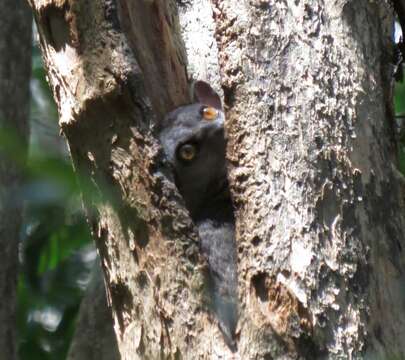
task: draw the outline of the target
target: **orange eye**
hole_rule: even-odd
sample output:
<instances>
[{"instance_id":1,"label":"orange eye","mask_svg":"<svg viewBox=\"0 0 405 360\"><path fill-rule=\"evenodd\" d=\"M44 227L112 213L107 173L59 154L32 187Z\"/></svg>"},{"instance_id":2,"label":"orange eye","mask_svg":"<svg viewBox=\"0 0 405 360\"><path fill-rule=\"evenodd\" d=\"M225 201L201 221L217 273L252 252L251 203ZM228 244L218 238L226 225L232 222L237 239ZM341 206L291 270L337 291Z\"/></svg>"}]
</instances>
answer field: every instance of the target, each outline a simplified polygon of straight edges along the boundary
<instances>
[{"instance_id":1,"label":"orange eye","mask_svg":"<svg viewBox=\"0 0 405 360\"><path fill-rule=\"evenodd\" d=\"M185 145L181 146L178 152L178 154L181 159L185 161L189 161L193 160L196 155L197 151L196 146L192 144L183 144Z\"/></svg>"},{"instance_id":2,"label":"orange eye","mask_svg":"<svg viewBox=\"0 0 405 360\"><path fill-rule=\"evenodd\" d=\"M202 115L204 119L210 121L216 119L218 115L218 111L215 108L211 107L204 107L202 110Z\"/></svg>"}]
</instances>

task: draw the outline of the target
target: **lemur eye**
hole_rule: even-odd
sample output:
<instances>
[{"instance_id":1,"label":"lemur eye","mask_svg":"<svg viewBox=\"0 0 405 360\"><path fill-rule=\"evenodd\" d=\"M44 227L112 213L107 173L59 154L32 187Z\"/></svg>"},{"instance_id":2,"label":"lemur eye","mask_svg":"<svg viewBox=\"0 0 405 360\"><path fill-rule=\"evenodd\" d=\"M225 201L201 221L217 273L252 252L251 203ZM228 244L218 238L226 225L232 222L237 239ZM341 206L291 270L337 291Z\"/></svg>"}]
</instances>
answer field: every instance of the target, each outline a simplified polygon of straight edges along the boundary
<instances>
[{"instance_id":1,"label":"lemur eye","mask_svg":"<svg viewBox=\"0 0 405 360\"><path fill-rule=\"evenodd\" d=\"M187 143L181 146L178 151L178 155L181 160L186 161L190 161L194 159L197 153L197 150L196 145Z\"/></svg>"},{"instance_id":2,"label":"lemur eye","mask_svg":"<svg viewBox=\"0 0 405 360\"><path fill-rule=\"evenodd\" d=\"M205 106L201 109L201 113L204 119L210 121L216 119L218 115L218 110L215 109L215 108L207 106Z\"/></svg>"}]
</instances>

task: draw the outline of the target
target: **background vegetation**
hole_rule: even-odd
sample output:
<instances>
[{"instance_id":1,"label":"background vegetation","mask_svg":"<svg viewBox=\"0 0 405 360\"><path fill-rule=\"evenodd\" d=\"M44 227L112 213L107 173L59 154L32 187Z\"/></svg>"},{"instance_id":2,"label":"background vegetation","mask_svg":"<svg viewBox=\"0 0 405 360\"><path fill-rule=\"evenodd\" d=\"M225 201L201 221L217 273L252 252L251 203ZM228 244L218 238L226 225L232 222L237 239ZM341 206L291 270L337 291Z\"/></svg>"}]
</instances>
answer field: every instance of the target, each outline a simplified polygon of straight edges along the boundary
<instances>
[{"instance_id":1,"label":"background vegetation","mask_svg":"<svg viewBox=\"0 0 405 360\"><path fill-rule=\"evenodd\" d=\"M20 359L34 360L65 359L74 329L74 324L84 290L89 280L90 272L96 257L96 252L90 241L90 235L80 203L79 189L64 140L59 134L57 112L46 80L39 49L33 46L33 64L31 84L31 137L28 163L25 169L25 182L20 194L25 200L25 218L21 233L21 263L18 290L18 317L19 349ZM3 148L15 161L19 161L18 140L11 133L3 134Z\"/></svg>"}]
</instances>

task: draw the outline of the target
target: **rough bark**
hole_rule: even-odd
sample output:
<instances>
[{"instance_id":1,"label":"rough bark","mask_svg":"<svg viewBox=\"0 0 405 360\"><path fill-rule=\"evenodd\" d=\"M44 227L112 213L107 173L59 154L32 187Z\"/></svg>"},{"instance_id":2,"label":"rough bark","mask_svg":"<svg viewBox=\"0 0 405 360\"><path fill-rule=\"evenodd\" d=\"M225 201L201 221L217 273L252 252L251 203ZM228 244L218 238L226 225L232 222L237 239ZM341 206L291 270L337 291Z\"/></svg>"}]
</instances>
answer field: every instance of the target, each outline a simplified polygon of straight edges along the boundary
<instances>
[{"instance_id":1,"label":"rough bark","mask_svg":"<svg viewBox=\"0 0 405 360\"><path fill-rule=\"evenodd\" d=\"M193 4L177 1L181 36L184 40L187 56L187 73L191 79L204 79L214 87L218 93L222 94L219 75L218 50L214 39L215 27L211 5L209 0L193 1ZM86 293L81 306L74 338L69 353L68 360L99 360L104 358L110 360L119 359L119 354L114 350L117 348L115 334L108 329L113 326L110 316L111 310L105 300L105 287L98 275L101 270L95 269L96 276ZM109 352L103 352L106 346ZM96 299L97 306L94 306L94 299Z\"/></svg>"},{"instance_id":2,"label":"rough bark","mask_svg":"<svg viewBox=\"0 0 405 360\"><path fill-rule=\"evenodd\" d=\"M241 315L237 355L242 359L347 358L404 356L403 273L403 220L399 201L400 192L395 173L395 147L393 143L391 98L392 10L385 2L320 0L316 1L214 1L212 22L209 1L179 1L179 25L174 1L120 1L117 9L112 1L31 1L40 30L43 54L74 163L82 179L91 179L92 191L84 193L84 200L101 257L122 358L230 358L230 354L204 306L197 239L172 183L151 131L166 112L188 101L185 50L189 58L188 71L219 84L215 57L218 52L228 120L230 175L237 213ZM196 40L200 23L203 43L200 49ZM181 26L185 48L178 34Z\"/></svg>"},{"instance_id":3,"label":"rough bark","mask_svg":"<svg viewBox=\"0 0 405 360\"><path fill-rule=\"evenodd\" d=\"M1 33L0 42L0 128L2 139L2 152L0 156L0 259L0 321L0 358L9 360L16 359L17 344L16 339L16 293L18 269L18 245L22 208L21 197L18 191L22 179L23 167L27 153L29 110L29 86L31 67L31 31L32 21L30 9L24 0L0 0L0 29Z\"/></svg>"},{"instance_id":4,"label":"rough bark","mask_svg":"<svg viewBox=\"0 0 405 360\"><path fill-rule=\"evenodd\" d=\"M252 339L278 337L284 345L289 357L366 358L403 358L405 349L402 335L405 331L404 312L404 228L398 181L394 175L395 153L391 91L392 65L392 11L388 3L363 1L252 1L248 2L232 1L214 1L225 99L229 107L227 115L230 143L231 176L235 201L238 205L239 273L240 295L243 304L241 338L239 350L243 358L279 356L280 347L275 351L270 341L252 346Z\"/></svg>"}]
</instances>

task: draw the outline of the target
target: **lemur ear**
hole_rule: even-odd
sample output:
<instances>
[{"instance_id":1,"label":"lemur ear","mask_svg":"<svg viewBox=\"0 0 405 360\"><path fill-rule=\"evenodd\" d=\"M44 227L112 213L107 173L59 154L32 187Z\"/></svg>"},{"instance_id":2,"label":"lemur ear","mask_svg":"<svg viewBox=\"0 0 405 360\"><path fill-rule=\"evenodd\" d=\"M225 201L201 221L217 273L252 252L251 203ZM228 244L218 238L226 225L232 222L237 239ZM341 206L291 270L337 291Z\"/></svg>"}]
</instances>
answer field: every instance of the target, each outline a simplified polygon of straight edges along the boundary
<instances>
[{"instance_id":1,"label":"lemur ear","mask_svg":"<svg viewBox=\"0 0 405 360\"><path fill-rule=\"evenodd\" d=\"M222 106L220 97L219 96L212 88L209 84L203 81L196 81L194 84L193 93L195 98L197 102L213 107L217 109L222 110Z\"/></svg>"}]
</instances>

